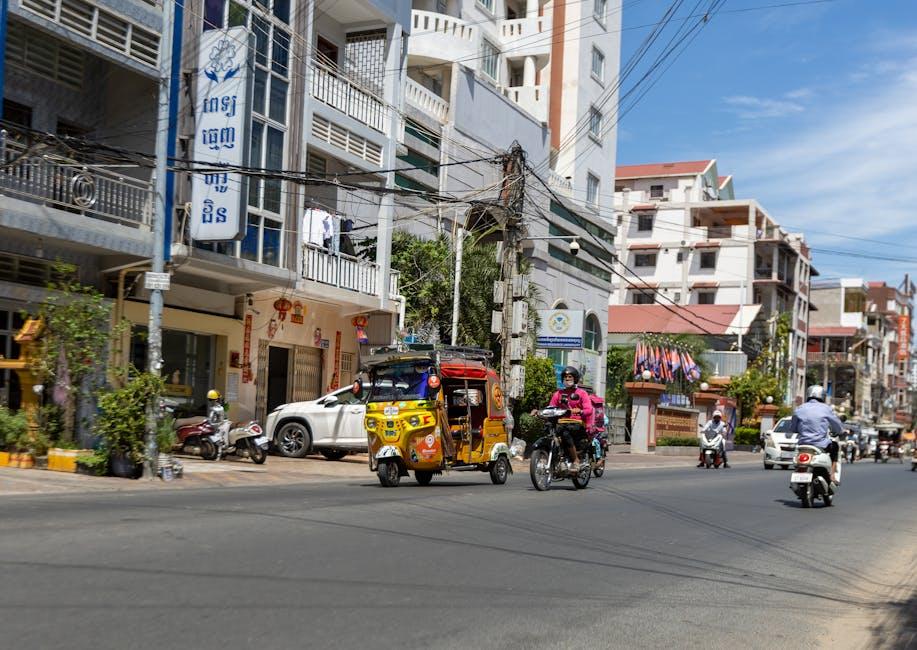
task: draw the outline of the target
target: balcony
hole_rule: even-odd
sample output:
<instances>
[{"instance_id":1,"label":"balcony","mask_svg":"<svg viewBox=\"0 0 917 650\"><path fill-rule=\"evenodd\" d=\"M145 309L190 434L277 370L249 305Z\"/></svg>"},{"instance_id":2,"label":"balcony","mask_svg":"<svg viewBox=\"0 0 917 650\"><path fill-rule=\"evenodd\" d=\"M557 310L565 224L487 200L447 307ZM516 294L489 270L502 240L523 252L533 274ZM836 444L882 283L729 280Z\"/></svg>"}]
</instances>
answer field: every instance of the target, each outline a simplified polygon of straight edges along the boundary
<instances>
[{"instance_id":1,"label":"balcony","mask_svg":"<svg viewBox=\"0 0 917 650\"><path fill-rule=\"evenodd\" d=\"M411 35L408 41L408 51L410 57L423 60L415 63L467 61L473 67L477 67L474 63L478 60L481 38L479 27L452 16L429 11L413 10Z\"/></svg>"},{"instance_id":2,"label":"balcony","mask_svg":"<svg viewBox=\"0 0 917 650\"><path fill-rule=\"evenodd\" d=\"M552 169L548 169L546 173L548 185L559 194L567 198L572 198L573 192L572 181Z\"/></svg>"},{"instance_id":3,"label":"balcony","mask_svg":"<svg viewBox=\"0 0 917 650\"><path fill-rule=\"evenodd\" d=\"M339 254L332 254L323 248L308 244L304 246L303 265L303 279L334 287L366 296L379 297L379 265L362 259ZM389 275L388 299L394 299L398 297L399 274L393 270Z\"/></svg>"},{"instance_id":4,"label":"balcony","mask_svg":"<svg viewBox=\"0 0 917 650\"><path fill-rule=\"evenodd\" d=\"M508 58L543 55L549 55L552 45L551 38L552 16L550 14L543 16L536 16L518 19L499 20L498 29L501 47Z\"/></svg>"},{"instance_id":5,"label":"balcony","mask_svg":"<svg viewBox=\"0 0 917 650\"><path fill-rule=\"evenodd\" d=\"M737 376L743 374L747 368L747 356L744 352L728 351L719 351L707 350L702 353L701 357L706 363L709 369L715 376L728 377Z\"/></svg>"},{"instance_id":6,"label":"balcony","mask_svg":"<svg viewBox=\"0 0 917 650\"><path fill-rule=\"evenodd\" d=\"M11 138L5 130L0 135L0 194L55 208L61 211L137 228L148 228L151 222L153 195L151 183L120 175L104 169L87 166L77 161L66 158L48 149L37 149L33 152L24 144Z\"/></svg>"},{"instance_id":7,"label":"balcony","mask_svg":"<svg viewBox=\"0 0 917 650\"><path fill-rule=\"evenodd\" d=\"M548 90L546 85L530 87L511 87L503 89L503 94L538 120L542 122L547 122L548 116Z\"/></svg>"},{"instance_id":8,"label":"balcony","mask_svg":"<svg viewBox=\"0 0 917 650\"><path fill-rule=\"evenodd\" d=\"M807 364L820 367L827 365L830 367L843 366L843 365L859 367L861 369L865 369L865 363L863 357L849 352L807 352Z\"/></svg>"},{"instance_id":9,"label":"balcony","mask_svg":"<svg viewBox=\"0 0 917 650\"><path fill-rule=\"evenodd\" d=\"M406 84L405 93L405 98L407 102L442 123L446 122L448 118L449 108L449 102L443 99L433 92L412 79L408 79Z\"/></svg>"},{"instance_id":10,"label":"balcony","mask_svg":"<svg viewBox=\"0 0 917 650\"><path fill-rule=\"evenodd\" d=\"M311 94L313 98L336 109L360 123L380 133L386 133L387 129L386 120L387 112L385 104L381 99L337 71L313 60L312 65Z\"/></svg>"}]
</instances>

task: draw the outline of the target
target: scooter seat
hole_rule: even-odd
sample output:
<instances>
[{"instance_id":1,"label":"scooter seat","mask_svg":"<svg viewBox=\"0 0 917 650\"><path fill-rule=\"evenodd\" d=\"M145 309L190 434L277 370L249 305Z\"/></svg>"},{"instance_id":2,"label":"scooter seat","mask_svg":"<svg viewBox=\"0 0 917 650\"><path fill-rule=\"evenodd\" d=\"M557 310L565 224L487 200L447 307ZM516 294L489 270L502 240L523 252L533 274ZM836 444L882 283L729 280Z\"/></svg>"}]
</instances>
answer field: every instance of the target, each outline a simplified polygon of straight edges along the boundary
<instances>
[{"instance_id":1,"label":"scooter seat","mask_svg":"<svg viewBox=\"0 0 917 650\"><path fill-rule=\"evenodd\" d=\"M206 416L192 416L192 417L176 419L174 422L174 428L180 428L190 426L198 425L207 420Z\"/></svg>"}]
</instances>

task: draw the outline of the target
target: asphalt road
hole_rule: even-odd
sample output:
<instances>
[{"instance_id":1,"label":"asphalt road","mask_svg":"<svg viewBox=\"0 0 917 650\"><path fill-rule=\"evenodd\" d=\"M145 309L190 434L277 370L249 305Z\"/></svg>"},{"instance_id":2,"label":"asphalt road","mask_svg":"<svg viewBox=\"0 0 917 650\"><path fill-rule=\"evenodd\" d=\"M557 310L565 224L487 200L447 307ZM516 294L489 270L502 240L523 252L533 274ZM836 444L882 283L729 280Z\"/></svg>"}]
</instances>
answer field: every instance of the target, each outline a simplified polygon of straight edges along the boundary
<instances>
[{"instance_id":1,"label":"asphalt road","mask_svg":"<svg viewBox=\"0 0 917 650\"><path fill-rule=\"evenodd\" d=\"M789 473L747 465L729 470L661 469L612 472L580 492L564 481L545 494L534 491L527 475L515 474L505 486L493 486L484 474L454 474L423 488L408 479L397 489L382 489L374 478L309 485L5 497L0 504L0 648L499 648L812 647L845 647L914 644L915 601L905 602L917 575L917 475L900 466L865 463L848 466L835 507L802 510L788 488ZM871 637L862 635L876 619L881 622Z\"/></svg>"}]
</instances>

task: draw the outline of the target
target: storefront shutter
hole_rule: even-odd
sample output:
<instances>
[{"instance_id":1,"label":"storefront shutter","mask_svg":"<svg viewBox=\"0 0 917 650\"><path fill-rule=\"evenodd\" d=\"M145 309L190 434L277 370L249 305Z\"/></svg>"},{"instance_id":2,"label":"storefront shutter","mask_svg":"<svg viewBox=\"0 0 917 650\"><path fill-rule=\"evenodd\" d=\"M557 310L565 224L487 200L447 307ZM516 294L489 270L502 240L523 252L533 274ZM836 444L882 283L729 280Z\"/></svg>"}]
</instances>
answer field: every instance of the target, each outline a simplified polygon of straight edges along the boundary
<instances>
[{"instance_id":1,"label":"storefront shutter","mask_svg":"<svg viewBox=\"0 0 917 650\"><path fill-rule=\"evenodd\" d=\"M322 380L322 353L320 349L303 346L294 346L292 394L291 402L317 399L323 394Z\"/></svg>"},{"instance_id":2,"label":"storefront shutter","mask_svg":"<svg viewBox=\"0 0 917 650\"><path fill-rule=\"evenodd\" d=\"M262 338L259 342L257 361L256 388L256 420L261 423L265 423L267 406L268 358L269 341Z\"/></svg>"}]
</instances>

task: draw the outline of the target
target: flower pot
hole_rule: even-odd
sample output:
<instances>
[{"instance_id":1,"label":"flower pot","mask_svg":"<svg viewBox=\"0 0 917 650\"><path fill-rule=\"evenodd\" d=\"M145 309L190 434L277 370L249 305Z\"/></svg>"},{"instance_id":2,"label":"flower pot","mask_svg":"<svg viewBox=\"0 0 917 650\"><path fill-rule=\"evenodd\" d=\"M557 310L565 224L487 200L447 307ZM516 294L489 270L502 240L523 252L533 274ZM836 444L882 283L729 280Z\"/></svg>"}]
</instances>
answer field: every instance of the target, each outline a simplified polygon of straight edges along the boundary
<instances>
[{"instance_id":1,"label":"flower pot","mask_svg":"<svg viewBox=\"0 0 917 650\"><path fill-rule=\"evenodd\" d=\"M142 475L143 467L142 463L135 463L129 456L119 453L111 455L110 464L111 474L116 477L132 479L139 479Z\"/></svg>"},{"instance_id":2,"label":"flower pot","mask_svg":"<svg viewBox=\"0 0 917 650\"><path fill-rule=\"evenodd\" d=\"M5 451L0 451L0 467L4 467L9 465L10 459L10 453Z\"/></svg>"},{"instance_id":3,"label":"flower pot","mask_svg":"<svg viewBox=\"0 0 917 650\"><path fill-rule=\"evenodd\" d=\"M91 454L92 450L77 450L52 448L48 452L48 460L47 469L55 471L67 472L72 473L76 472L76 460L78 456Z\"/></svg>"},{"instance_id":4,"label":"flower pot","mask_svg":"<svg viewBox=\"0 0 917 650\"><path fill-rule=\"evenodd\" d=\"M34 456L34 465L35 469L44 469L44 470L48 469L48 456L44 455L45 456Z\"/></svg>"},{"instance_id":5,"label":"flower pot","mask_svg":"<svg viewBox=\"0 0 917 650\"><path fill-rule=\"evenodd\" d=\"M11 453L10 456L9 466L27 469L34 467L34 460L31 454L27 452L23 452L21 453Z\"/></svg>"}]
</instances>

